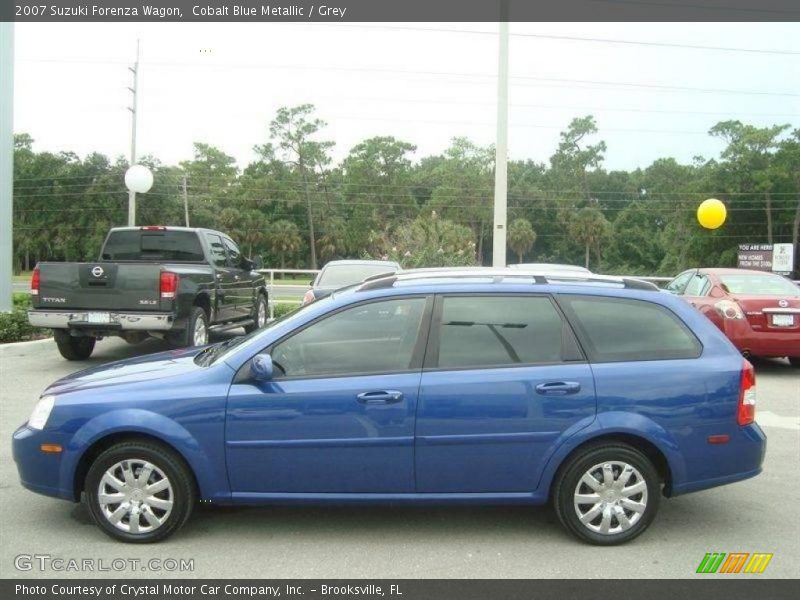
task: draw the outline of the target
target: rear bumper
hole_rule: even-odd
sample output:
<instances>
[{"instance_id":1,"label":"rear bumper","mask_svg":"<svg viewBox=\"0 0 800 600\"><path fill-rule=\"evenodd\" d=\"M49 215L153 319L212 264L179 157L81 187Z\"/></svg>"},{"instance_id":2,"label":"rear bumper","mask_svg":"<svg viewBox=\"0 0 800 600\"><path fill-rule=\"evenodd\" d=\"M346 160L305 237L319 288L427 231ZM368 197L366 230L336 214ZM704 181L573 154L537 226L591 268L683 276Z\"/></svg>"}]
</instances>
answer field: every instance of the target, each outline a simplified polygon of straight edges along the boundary
<instances>
[{"instance_id":1,"label":"rear bumper","mask_svg":"<svg viewBox=\"0 0 800 600\"><path fill-rule=\"evenodd\" d=\"M110 316L110 322L101 324L88 322L88 313L93 311L80 310L76 311L56 311L35 309L28 311L28 319L31 326L56 329L90 329L97 330L106 329L110 331L118 330L167 331L173 329L175 322L174 314L169 313L153 313L98 311L96 312L108 312Z\"/></svg>"},{"instance_id":2,"label":"rear bumper","mask_svg":"<svg viewBox=\"0 0 800 600\"><path fill-rule=\"evenodd\" d=\"M763 331L754 330L746 320L725 320L723 331L727 336L741 352L748 352L754 356L767 357L800 356L800 331L781 331L774 328Z\"/></svg>"}]
</instances>

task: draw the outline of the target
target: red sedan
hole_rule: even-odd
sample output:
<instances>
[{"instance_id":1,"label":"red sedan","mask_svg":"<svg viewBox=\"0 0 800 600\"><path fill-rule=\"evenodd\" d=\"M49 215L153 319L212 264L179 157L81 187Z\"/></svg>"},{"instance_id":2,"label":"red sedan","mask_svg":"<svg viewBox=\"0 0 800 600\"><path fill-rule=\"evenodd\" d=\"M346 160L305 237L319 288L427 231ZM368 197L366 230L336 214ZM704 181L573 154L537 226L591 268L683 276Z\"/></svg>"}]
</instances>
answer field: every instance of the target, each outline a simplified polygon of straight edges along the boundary
<instances>
[{"instance_id":1,"label":"red sedan","mask_svg":"<svg viewBox=\"0 0 800 600\"><path fill-rule=\"evenodd\" d=\"M708 268L685 271L672 280L666 287L668 291L682 296L715 323L745 356L772 357L787 357L793 366L800 367L800 287L784 277L767 272L727 268Z\"/></svg>"}]
</instances>

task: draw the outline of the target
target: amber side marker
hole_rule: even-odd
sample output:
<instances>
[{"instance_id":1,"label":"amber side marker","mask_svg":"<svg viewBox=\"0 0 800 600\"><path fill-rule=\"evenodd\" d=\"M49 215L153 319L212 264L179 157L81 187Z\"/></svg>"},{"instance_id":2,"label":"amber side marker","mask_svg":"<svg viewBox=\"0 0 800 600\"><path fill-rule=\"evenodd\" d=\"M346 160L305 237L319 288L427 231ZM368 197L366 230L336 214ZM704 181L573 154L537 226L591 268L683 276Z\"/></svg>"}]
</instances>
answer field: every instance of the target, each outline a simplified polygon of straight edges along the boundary
<instances>
[{"instance_id":1,"label":"amber side marker","mask_svg":"<svg viewBox=\"0 0 800 600\"><path fill-rule=\"evenodd\" d=\"M45 453L61 453L63 449L61 445L57 444L41 444L40 450Z\"/></svg>"}]
</instances>

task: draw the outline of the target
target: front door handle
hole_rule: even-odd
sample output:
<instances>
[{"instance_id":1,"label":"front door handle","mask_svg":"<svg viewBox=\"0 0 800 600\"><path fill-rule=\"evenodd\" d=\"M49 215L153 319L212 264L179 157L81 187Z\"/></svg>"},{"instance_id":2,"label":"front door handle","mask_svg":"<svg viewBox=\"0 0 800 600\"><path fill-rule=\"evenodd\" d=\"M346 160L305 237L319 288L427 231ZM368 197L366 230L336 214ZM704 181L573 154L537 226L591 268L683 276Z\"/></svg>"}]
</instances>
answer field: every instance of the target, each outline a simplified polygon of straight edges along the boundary
<instances>
[{"instance_id":1,"label":"front door handle","mask_svg":"<svg viewBox=\"0 0 800 600\"><path fill-rule=\"evenodd\" d=\"M567 382L559 381L557 382L549 382L540 384L535 387L537 393L545 395L562 395L573 394L579 392L581 388L580 382Z\"/></svg>"},{"instance_id":2,"label":"front door handle","mask_svg":"<svg viewBox=\"0 0 800 600\"><path fill-rule=\"evenodd\" d=\"M387 390L385 391L379 391L365 392L361 393L356 396L358 402L369 405L397 403L403 400L403 393L395 390Z\"/></svg>"}]
</instances>

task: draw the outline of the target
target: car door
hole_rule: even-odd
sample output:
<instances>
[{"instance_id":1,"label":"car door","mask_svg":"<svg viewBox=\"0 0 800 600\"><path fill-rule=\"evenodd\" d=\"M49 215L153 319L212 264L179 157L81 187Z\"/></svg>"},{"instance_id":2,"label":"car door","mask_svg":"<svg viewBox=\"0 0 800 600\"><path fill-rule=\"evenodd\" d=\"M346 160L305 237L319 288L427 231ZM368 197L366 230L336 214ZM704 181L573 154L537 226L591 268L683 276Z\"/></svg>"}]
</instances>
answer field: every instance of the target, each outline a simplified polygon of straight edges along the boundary
<instances>
[{"instance_id":1,"label":"car door","mask_svg":"<svg viewBox=\"0 0 800 600\"><path fill-rule=\"evenodd\" d=\"M253 312L254 298L254 293L249 269L243 269L243 257L237 245L229 238L222 236L222 241L226 249L228 257L228 266L231 271L233 280L231 288L233 299L233 310L236 318L242 318L250 316Z\"/></svg>"},{"instance_id":2,"label":"car door","mask_svg":"<svg viewBox=\"0 0 800 600\"><path fill-rule=\"evenodd\" d=\"M238 376L229 393L226 423L226 442L229 477L233 493L406 493L414 491L414 422L424 349L433 300L424 296L374 300L344 308L325 316L267 348L274 361L274 377L265 383Z\"/></svg>"},{"instance_id":3,"label":"car door","mask_svg":"<svg viewBox=\"0 0 800 600\"><path fill-rule=\"evenodd\" d=\"M595 416L595 391L591 369L584 359L569 327L552 299L546 295L447 295L437 296L420 390L415 445L417 491L423 493L529 492L535 490L547 458L556 440L589 424Z\"/></svg>"},{"instance_id":4,"label":"car door","mask_svg":"<svg viewBox=\"0 0 800 600\"><path fill-rule=\"evenodd\" d=\"M715 322L717 315L714 305L719 299L708 295L712 288L712 283L707 275L699 273L695 273L686 286L681 294L686 301Z\"/></svg>"},{"instance_id":5,"label":"car door","mask_svg":"<svg viewBox=\"0 0 800 600\"><path fill-rule=\"evenodd\" d=\"M234 270L230 268L228 258L222 238L216 234L206 233L205 235L214 269L216 301L215 306L216 316L214 320L217 322L231 320L236 318L235 302L236 298L234 288L236 283Z\"/></svg>"}]
</instances>

